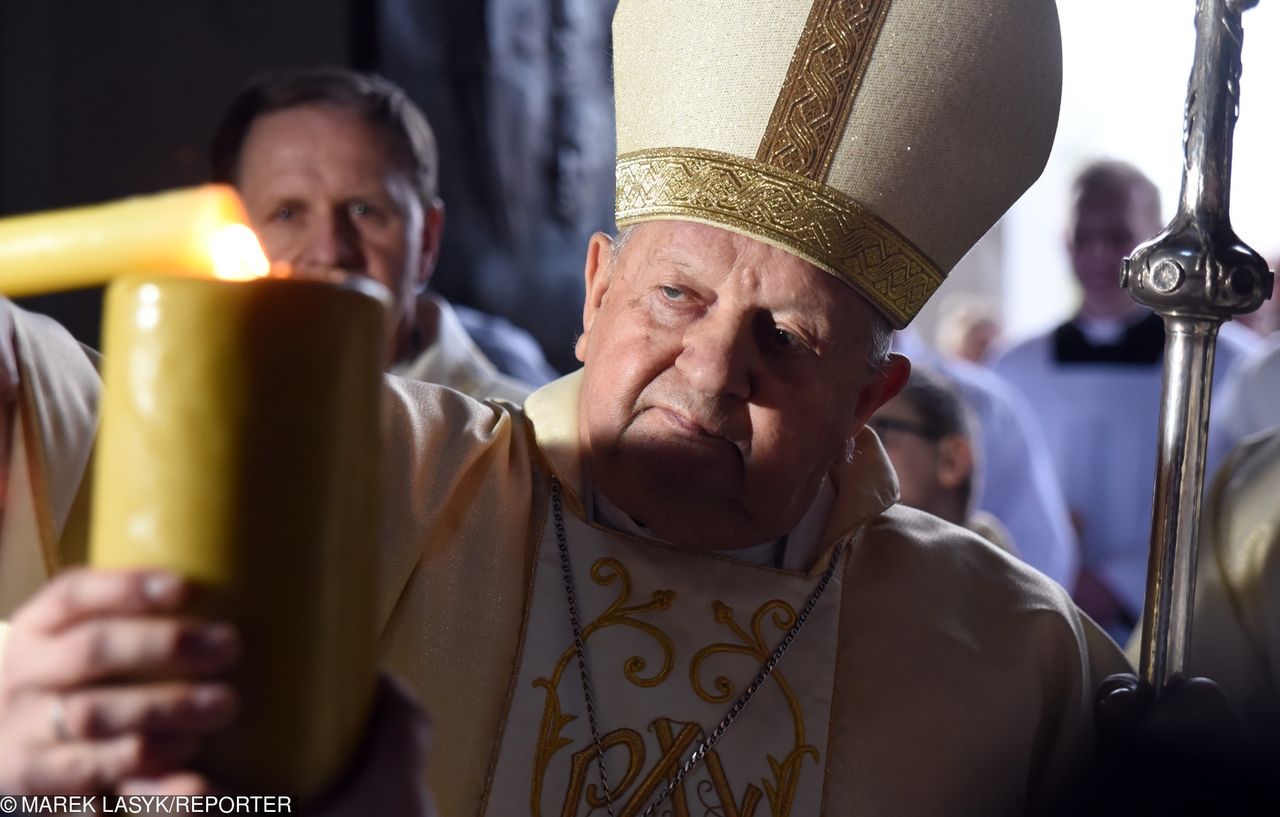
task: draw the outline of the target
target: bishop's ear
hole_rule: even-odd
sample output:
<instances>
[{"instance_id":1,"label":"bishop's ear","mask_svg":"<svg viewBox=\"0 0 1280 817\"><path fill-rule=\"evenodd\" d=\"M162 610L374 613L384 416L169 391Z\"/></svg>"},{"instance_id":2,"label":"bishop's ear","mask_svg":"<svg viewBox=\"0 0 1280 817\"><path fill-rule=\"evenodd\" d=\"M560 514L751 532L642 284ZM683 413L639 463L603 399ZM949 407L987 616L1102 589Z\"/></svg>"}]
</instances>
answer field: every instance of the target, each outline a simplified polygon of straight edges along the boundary
<instances>
[{"instance_id":1,"label":"bishop's ear","mask_svg":"<svg viewBox=\"0 0 1280 817\"><path fill-rule=\"evenodd\" d=\"M602 305L609 285L613 255L612 251L613 241L609 236L601 232L595 232L589 241L584 268L585 298L583 310L583 328L575 346L575 354L578 360L585 362L585 353L591 328Z\"/></svg>"},{"instance_id":2,"label":"bishop's ear","mask_svg":"<svg viewBox=\"0 0 1280 817\"><path fill-rule=\"evenodd\" d=\"M878 409L898 395L907 383L911 369L911 363L905 356L895 353L891 353L885 363L871 374L858 395L854 429L860 429Z\"/></svg>"}]
</instances>

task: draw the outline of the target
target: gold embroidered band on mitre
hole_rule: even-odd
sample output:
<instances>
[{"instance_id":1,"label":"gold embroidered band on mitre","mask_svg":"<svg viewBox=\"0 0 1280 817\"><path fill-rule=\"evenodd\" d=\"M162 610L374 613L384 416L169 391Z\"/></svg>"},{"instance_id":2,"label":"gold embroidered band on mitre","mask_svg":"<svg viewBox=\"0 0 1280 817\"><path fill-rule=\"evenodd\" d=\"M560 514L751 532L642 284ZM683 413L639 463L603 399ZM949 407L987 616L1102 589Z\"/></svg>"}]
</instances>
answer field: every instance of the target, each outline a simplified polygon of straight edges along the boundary
<instances>
[{"instance_id":1,"label":"gold embroidered band on mitre","mask_svg":"<svg viewBox=\"0 0 1280 817\"><path fill-rule=\"evenodd\" d=\"M662 148L622 154L617 161L616 217L618 226L669 218L693 221L730 228L795 254L851 285L875 305L897 329L907 325L945 278L940 269L905 237L845 193L799 175L749 159L720 152L686 148Z\"/></svg>"},{"instance_id":2,"label":"gold embroidered band on mitre","mask_svg":"<svg viewBox=\"0 0 1280 817\"><path fill-rule=\"evenodd\" d=\"M756 156L760 162L793 172L819 182L826 181L834 155L843 138L850 113L892 0L814 0Z\"/></svg>"}]
</instances>

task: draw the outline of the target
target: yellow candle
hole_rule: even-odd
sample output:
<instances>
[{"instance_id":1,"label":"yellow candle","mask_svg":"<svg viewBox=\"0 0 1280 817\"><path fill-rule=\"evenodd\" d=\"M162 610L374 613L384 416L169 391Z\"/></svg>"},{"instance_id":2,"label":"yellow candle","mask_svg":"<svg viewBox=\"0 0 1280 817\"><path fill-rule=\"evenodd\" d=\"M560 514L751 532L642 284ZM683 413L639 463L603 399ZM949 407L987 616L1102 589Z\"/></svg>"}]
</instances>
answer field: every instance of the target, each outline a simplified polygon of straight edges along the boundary
<instances>
[{"instance_id":1,"label":"yellow candle","mask_svg":"<svg viewBox=\"0 0 1280 817\"><path fill-rule=\"evenodd\" d=\"M225 185L208 185L90 206L0 219L0 294L13 297L58 290L103 284L121 272L208 276L213 274L210 246L216 234L229 225L248 223L236 191ZM259 276L266 273L265 258L252 268ZM240 277L250 277L242 267Z\"/></svg>"},{"instance_id":2,"label":"yellow candle","mask_svg":"<svg viewBox=\"0 0 1280 817\"><path fill-rule=\"evenodd\" d=\"M373 563L378 531L378 463L380 378L385 290L360 278L336 282L268 278L244 283L164 277L122 277L110 286L105 307L104 408L96 458L90 562L99 567L164 567L194 578L199 589L195 612L238 624L245 651L235 678L242 700L241 716L230 732L212 741L198 763L213 777L240 791L307 798L331 783L362 735L375 677L373 625Z\"/></svg>"}]
</instances>

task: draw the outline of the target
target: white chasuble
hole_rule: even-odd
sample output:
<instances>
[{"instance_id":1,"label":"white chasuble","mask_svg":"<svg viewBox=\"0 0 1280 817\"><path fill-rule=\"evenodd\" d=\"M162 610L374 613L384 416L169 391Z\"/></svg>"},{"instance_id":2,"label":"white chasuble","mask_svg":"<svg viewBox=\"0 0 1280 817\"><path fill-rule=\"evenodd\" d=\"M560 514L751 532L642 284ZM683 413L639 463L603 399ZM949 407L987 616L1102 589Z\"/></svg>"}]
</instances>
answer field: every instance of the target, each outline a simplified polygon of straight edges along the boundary
<instances>
[{"instance_id":1,"label":"white chasuble","mask_svg":"<svg viewBox=\"0 0 1280 817\"><path fill-rule=\"evenodd\" d=\"M742 694L795 621L820 580L832 551L807 575L745 563L714 554L692 553L593 526L566 511L564 518L595 709L615 815L641 815ZM773 672L720 739L657 811L676 816L713 814L729 817L817 815L821 812L841 599L841 570L837 569L810 617ZM538 554L516 678L485 810L487 815L529 814L533 817L569 817L605 812L597 760L570 623L553 513L549 511Z\"/></svg>"}]
</instances>

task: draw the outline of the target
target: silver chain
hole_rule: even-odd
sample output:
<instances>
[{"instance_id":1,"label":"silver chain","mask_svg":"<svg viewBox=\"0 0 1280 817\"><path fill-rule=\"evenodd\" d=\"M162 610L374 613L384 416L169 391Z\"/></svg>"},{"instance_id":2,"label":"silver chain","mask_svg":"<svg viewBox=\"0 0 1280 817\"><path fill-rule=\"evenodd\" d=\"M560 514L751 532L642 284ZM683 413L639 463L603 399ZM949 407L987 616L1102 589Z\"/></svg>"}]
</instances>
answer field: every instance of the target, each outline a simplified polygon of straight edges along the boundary
<instances>
[{"instance_id":1,"label":"silver chain","mask_svg":"<svg viewBox=\"0 0 1280 817\"><path fill-rule=\"evenodd\" d=\"M782 657L803 627L833 576L844 548L843 541L834 550L829 564L790 628L764 663L755 677L729 709L716 727L701 742L640 817L653 817L657 808L680 784L688 773L696 767L716 744L781 661ZM603 748L595 714L593 689L588 672L580 617L570 564L560 496L560 481L553 477L551 483L554 518L569 615L589 723L596 750L599 775L608 815L614 817L613 805L606 774Z\"/></svg>"}]
</instances>

